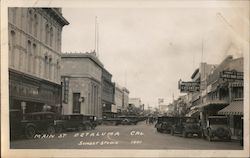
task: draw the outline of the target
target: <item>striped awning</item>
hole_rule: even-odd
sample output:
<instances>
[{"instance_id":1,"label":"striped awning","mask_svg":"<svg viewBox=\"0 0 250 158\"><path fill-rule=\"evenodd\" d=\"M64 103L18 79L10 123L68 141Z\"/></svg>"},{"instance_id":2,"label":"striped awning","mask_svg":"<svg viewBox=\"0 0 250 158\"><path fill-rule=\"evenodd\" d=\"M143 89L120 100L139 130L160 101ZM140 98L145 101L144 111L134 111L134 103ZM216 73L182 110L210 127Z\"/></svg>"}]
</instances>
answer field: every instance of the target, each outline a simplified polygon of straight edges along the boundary
<instances>
[{"instance_id":1,"label":"striped awning","mask_svg":"<svg viewBox=\"0 0 250 158\"><path fill-rule=\"evenodd\" d=\"M239 101L234 101L232 102L226 107L218 112L218 114L225 115L243 115L243 100L237 100Z\"/></svg>"}]
</instances>

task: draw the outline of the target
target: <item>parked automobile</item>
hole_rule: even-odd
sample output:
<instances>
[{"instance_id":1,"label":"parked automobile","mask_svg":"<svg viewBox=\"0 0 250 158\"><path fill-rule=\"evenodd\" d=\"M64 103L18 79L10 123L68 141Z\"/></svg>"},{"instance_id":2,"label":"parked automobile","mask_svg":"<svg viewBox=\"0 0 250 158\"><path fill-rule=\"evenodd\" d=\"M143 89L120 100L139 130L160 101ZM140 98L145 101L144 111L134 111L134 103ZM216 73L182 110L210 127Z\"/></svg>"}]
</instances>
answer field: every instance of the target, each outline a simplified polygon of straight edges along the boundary
<instances>
[{"instance_id":1,"label":"parked automobile","mask_svg":"<svg viewBox=\"0 0 250 158\"><path fill-rule=\"evenodd\" d=\"M10 138L11 140L16 138L21 135L20 131L21 127L21 123L22 117L21 110L17 109L11 109L9 113L10 125Z\"/></svg>"},{"instance_id":2,"label":"parked automobile","mask_svg":"<svg viewBox=\"0 0 250 158\"><path fill-rule=\"evenodd\" d=\"M88 125L88 127L92 128L90 129L95 129L95 127L99 124L96 116L92 115L83 115L83 124Z\"/></svg>"},{"instance_id":3,"label":"parked automobile","mask_svg":"<svg viewBox=\"0 0 250 158\"><path fill-rule=\"evenodd\" d=\"M177 118L175 122L172 126L171 131L171 135L178 134L180 134L184 137L193 136L195 133L199 138L201 135L201 131L200 126L198 122L198 119L190 117L181 117Z\"/></svg>"},{"instance_id":4,"label":"parked automobile","mask_svg":"<svg viewBox=\"0 0 250 158\"><path fill-rule=\"evenodd\" d=\"M24 119L20 121L21 133L22 133L26 136L25 137L29 139L34 138L35 134L41 133L44 134L54 134L56 129L54 125L55 113L51 112L34 112L32 113L28 113L24 115Z\"/></svg>"},{"instance_id":5,"label":"parked automobile","mask_svg":"<svg viewBox=\"0 0 250 158\"><path fill-rule=\"evenodd\" d=\"M94 127L91 122L90 119L91 121L92 116L85 116L81 114L71 114L69 115L62 115L60 119L55 120L55 124L57 132L59 133L63 131L72 130L76 130L81 131L85 129L86 130L93 129Z\"/></svg>"},{"instance_id":6,"label":"parked automobile","mask_svg":"<svg viewBox=\"0 0 250 158\"><path fill-rule=\"evenodd\" d=\"M204 138L207 138L208 141L211 141L215 139L223 140L227 140L230 141L231 139L231 132L229 127L228 126L228 120L226 116L209 116L207 120L205 125L203 125L203 128L202 133Z\"/></svg>"},{"instance_id":7,"label":"parked automobile","mask_svg":"<svg viewBox=\"0 0 250 158\"><path fill-rule=\"evenodd\" d=\"M163 117L158 117L157 122L155 125L155 129L156 128L158 132L163 132L170 133L172 125L173 125L175 121L175 117L165 116L161 116Z\"/></svg>"}]
</instances>

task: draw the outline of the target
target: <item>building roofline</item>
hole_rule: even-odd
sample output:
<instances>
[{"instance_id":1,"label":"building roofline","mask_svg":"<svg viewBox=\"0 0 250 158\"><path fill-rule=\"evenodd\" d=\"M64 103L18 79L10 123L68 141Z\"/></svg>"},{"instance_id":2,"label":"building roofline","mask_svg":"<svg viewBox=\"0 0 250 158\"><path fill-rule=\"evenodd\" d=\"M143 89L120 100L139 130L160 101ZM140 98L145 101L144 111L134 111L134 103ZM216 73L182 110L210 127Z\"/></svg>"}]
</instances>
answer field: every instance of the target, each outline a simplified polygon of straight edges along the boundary
<instances>
[{"instance_id":1,"label":"building roofline","mask_svg":"<svg viewBox=\"0 0 250 158\"><path fill-rule=\"evenodd\" d=\"M197 68L194 72L191 77L192 80L199 71L199 68Z\"/></svg>"},{"instance_id":2,"label":"building roofline","mask_svg":"<svg viewBox=\"0 0 250 158\"><path fill-rule=\"evenodd\" d=\"M99 66L100 66L103 70L104 66L98 58L93 55L93 53L62 53L61 56L62 60L64 58L88 58L90 59Z\"/></svg>"},{"instance_id":3,"label":"building roofline","mask_svg":"<svg viewBox=\"0 0 250 158\"><path fill-rule=\"evenodd\" d=\"M57 10L54 8L41 8L47 11L49 12L47 13L49 13L54 16L55 16L57 21L62 25L64 26L65 25L69 25L69 22L63 17L62 13L61 13Z\"/></svg>"}]
</instances>

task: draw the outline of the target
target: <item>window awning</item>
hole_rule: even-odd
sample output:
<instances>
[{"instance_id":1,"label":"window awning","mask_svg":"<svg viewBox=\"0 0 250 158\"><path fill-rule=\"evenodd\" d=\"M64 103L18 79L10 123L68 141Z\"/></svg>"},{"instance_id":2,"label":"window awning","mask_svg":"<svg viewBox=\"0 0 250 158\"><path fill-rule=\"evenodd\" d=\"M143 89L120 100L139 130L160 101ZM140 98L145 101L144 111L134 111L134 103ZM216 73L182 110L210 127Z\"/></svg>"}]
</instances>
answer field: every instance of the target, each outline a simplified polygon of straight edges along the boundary
<instances>
[{"instance_id":1,"label":"window awning","mask_svg":"<svg viewBox=\"0 0 250 158\"><path fill-rule=\"evenodd\" d=\"M218 112L218 114L227 115L243 115L243 100L237 100L239 101L234 101L232 102L226 107Z\"/></svg>"}]
</instances>

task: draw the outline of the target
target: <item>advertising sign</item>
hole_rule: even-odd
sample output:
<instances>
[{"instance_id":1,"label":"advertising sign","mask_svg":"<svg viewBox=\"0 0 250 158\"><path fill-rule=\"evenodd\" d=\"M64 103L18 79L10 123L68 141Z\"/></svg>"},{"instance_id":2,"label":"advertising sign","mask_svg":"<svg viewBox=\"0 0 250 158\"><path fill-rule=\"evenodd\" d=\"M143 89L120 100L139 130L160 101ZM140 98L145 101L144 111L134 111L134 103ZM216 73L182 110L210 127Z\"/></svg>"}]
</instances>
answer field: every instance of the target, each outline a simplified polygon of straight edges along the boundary
<instances>
[{"instance_id":1,"label":"advertising sign","mask_svg":"<svg viewBox=\"0 0 250 158\"><path fill-rule=\"evenodd\" d=\"M191 82L193 81L187 82L179 81L179 86L178 86L179 88L181 93L196 92L200 91L200 82Z\"/></svg>"},{"instance_id":2,"label":"advertising sign","mask_svg":"<svg viewBox=\"0 0 250 158\"><path fill-rule=\"evenodd\" d=\"M224 80L243 80L244 76L243 77L243 72L231 71L223 71L220 73L220 77Z\"/></svg>"}]
</instances>

